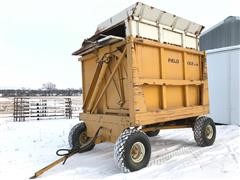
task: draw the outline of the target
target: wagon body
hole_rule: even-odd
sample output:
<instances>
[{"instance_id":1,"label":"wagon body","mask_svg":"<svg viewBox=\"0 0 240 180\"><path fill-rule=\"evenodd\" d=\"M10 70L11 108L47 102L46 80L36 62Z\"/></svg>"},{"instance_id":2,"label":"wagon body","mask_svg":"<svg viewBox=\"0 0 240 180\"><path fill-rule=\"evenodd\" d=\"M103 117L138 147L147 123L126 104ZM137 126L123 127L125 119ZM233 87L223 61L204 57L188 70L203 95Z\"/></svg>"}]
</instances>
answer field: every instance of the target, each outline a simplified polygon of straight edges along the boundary
<instances>
[{"instance_id":1,"label":"wagon body","mask_svg":"<svg viewBox=\"0 0 240 180\"><path fill-rule=\"evenodd\" d=\"M197 24L165 12L140 3L138 3L99 25L96 34L92 37L84 41L81 49L72 54L79 55L82 66L83 110L79 118L85 122L87 129L87 135L92 138L100 126L103 127L96 142L101 142L106 141L115 142L117 138L125 128L132 127L142 127L146 132L152 128L163 127L168 125L191 126L191 118L206 114L209 112L206 60L205 53L198 50L198 37L203 27ZM175 122L168 124L167 122Z\"/></svg>"}]
</instances>

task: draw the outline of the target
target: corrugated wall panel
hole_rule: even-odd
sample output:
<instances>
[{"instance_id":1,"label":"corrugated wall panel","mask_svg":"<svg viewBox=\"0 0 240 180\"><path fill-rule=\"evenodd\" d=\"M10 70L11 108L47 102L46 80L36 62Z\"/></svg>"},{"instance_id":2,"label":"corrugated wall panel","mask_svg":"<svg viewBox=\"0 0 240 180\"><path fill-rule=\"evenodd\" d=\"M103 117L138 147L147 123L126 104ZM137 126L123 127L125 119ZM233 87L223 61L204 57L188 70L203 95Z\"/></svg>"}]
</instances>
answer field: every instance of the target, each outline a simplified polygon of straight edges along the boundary
<instances>
[{"instance_id":1,"label":"corrugated wall panel","mask_svg":"<svg viewBox=\"0 0 240 180\"><path fill-rule=\"evenodd\" d=\"M200 49L202 50L206 50L219 48L238 45L240 44L240 18L238 17L233 17L231 16L227 18L221 23L215 27L212 28L205 33L202 34L200 38Z\"/></svg>"}]
</instances>

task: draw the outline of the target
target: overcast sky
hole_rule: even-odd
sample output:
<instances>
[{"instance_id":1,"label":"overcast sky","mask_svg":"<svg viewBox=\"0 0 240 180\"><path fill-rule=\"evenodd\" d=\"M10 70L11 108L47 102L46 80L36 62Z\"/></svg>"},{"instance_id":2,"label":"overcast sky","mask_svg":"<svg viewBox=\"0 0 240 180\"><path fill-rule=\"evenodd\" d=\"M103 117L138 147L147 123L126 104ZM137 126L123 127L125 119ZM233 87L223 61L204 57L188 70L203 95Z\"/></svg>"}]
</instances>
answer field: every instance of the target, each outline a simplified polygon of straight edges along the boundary
<instances>
[{"instance_id":1,"label":"overcast sky","mask_svg":"<svg viewBox=\"0 0 240 180\"><path fill-rule=\"evenodd\" d=\"M35 89L36 88L41 88L42 84L49 81L55 83L58 88L77 88L81 87L81 75L80 64L77 60L77 57L71 56L72 52L80 48L82 41L94 33L98 24L138 1L135 0L0 0L0 88L19 88L23 87ZM239 9L240 5L239 0L141 0L145 3L187 19L203 25L207 29L231 15L240 16L240 11Z\"/></svg>"}]
</instances>

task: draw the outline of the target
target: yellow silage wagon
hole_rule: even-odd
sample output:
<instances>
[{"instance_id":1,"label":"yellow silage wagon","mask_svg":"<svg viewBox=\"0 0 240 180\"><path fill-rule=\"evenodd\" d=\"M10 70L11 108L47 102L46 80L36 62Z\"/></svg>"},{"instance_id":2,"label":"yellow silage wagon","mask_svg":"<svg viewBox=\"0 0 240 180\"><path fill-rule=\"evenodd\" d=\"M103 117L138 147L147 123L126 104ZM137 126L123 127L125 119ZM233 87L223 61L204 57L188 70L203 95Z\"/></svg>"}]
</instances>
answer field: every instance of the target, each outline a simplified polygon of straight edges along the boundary
<instances>
[{"instance_id":1,"label":"yellow silage wagon","mask_svg":"<svg viewBox=\"0 0 240 180\"><path fill-rule=\"evenodd\" d=\"M78 150L70 153L88 151L94 148L95 144L106 142L115 143L114 152L114 158L117 165L124 173L138 170L147 166L151 156L151 148L149 137L156 136L161 129L186 128L192 128L197 145L202 146L208 146L214 144L216 133L215 124L211 118L204 116L209 113L208 87L206 57L204 52L199 51L199 36L204 27L198 24L172 14L141 3L136 3L99 25L95 34L83 42L81 48L72 54L78 56L81 63L82 71L83 105L83 111L80 115L80 123L74 126L69 134L69 143L72 149Z\"/></svg>"},{"instance_id":2,"label":"yellow silage wagon","mask_svg":"<svg viewBox=\"0 0 240 180\"><path fill-rule=\"evenodd\" d=\"M87 142L89 138L94 137L98 129L99 132L96 138L95 144L108 141L115 144L114 156L117 164L124 172L133 171L143 168L148 164L150 158L151 150L148 136L156 136L161 129L174 128L192 127L197 144L201 146L207 146L213 144L215 137L215 125L211 118L202 116L209 113L208 89L206 58L205 53L200 51L198 46L199 36L204 27L187 20L141 3L137 3L132 6L99 25L95 35L84 41L81 48L72 54L78 56L82 65L83 97L83 113L80 114L81 123L77 125L73 130L72 134L76 131L82 141L75 143L78 145L82 145ZM74 147L74 145L72 135L69 136ZM81 127L82 132L74 130Z\"/></svg>"}]
</instances>

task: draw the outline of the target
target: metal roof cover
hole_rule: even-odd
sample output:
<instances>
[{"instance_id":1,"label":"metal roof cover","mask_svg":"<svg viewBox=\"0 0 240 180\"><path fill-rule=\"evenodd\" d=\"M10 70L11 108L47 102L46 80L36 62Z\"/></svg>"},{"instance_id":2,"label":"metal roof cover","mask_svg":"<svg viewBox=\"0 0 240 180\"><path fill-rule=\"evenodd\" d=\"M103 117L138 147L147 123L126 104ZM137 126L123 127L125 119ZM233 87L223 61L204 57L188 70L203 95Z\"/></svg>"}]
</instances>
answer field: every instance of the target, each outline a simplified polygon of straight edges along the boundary
<instances>
[{"instance_id":1,"label":"metal roof cover","mask_svg":"<svg viewBox=\"0 0 240 180\"><path fill-rule=\"evenodd\" d=\"M101 47L97 42L99 38L103 36L105 32L120 24L124 24L125 26L129 26L126 20L132 20L143 23L151 24L152 27L159 27L159 25L164 26L173 31L180 31L186 34L195 37L197 40L199 36L204 27L204 26L198 24L182 18L175 15L158 9L139 2L137 2L119 13L100 24L99 24L95 33L92 37L84 40L80 49L72 53L74 55L80 55L87 52L91 51L92 48ZM125 36L131 35L136 36L132 31L130 34L125 34ZM130 27L126 27L127 29L131 29ZM145 37L151 39L151 37ZM197 45L198 47L198 42Z\"/></svg>"},{"instance_id":2,"label":"metal roof cover","mask_svg":"<svg viewBox=\"0 0 240 180\"><path fill-rule=\"evenodd\" d=\"M185 33L188 33L193 34L198 36L201 32L203 30L204 26L198 24L172 14L147 5L139 2L136 3L123 11L122 11L116 15L110 18L104 22L98 25L96 33L97 34L105 30L122 22L129 18L138 19L141 21L142 19L150 21L154 23L163 25L168 26L174 29L179 29L177 30L185 31Z\"/></svg>"}]
</instances>

